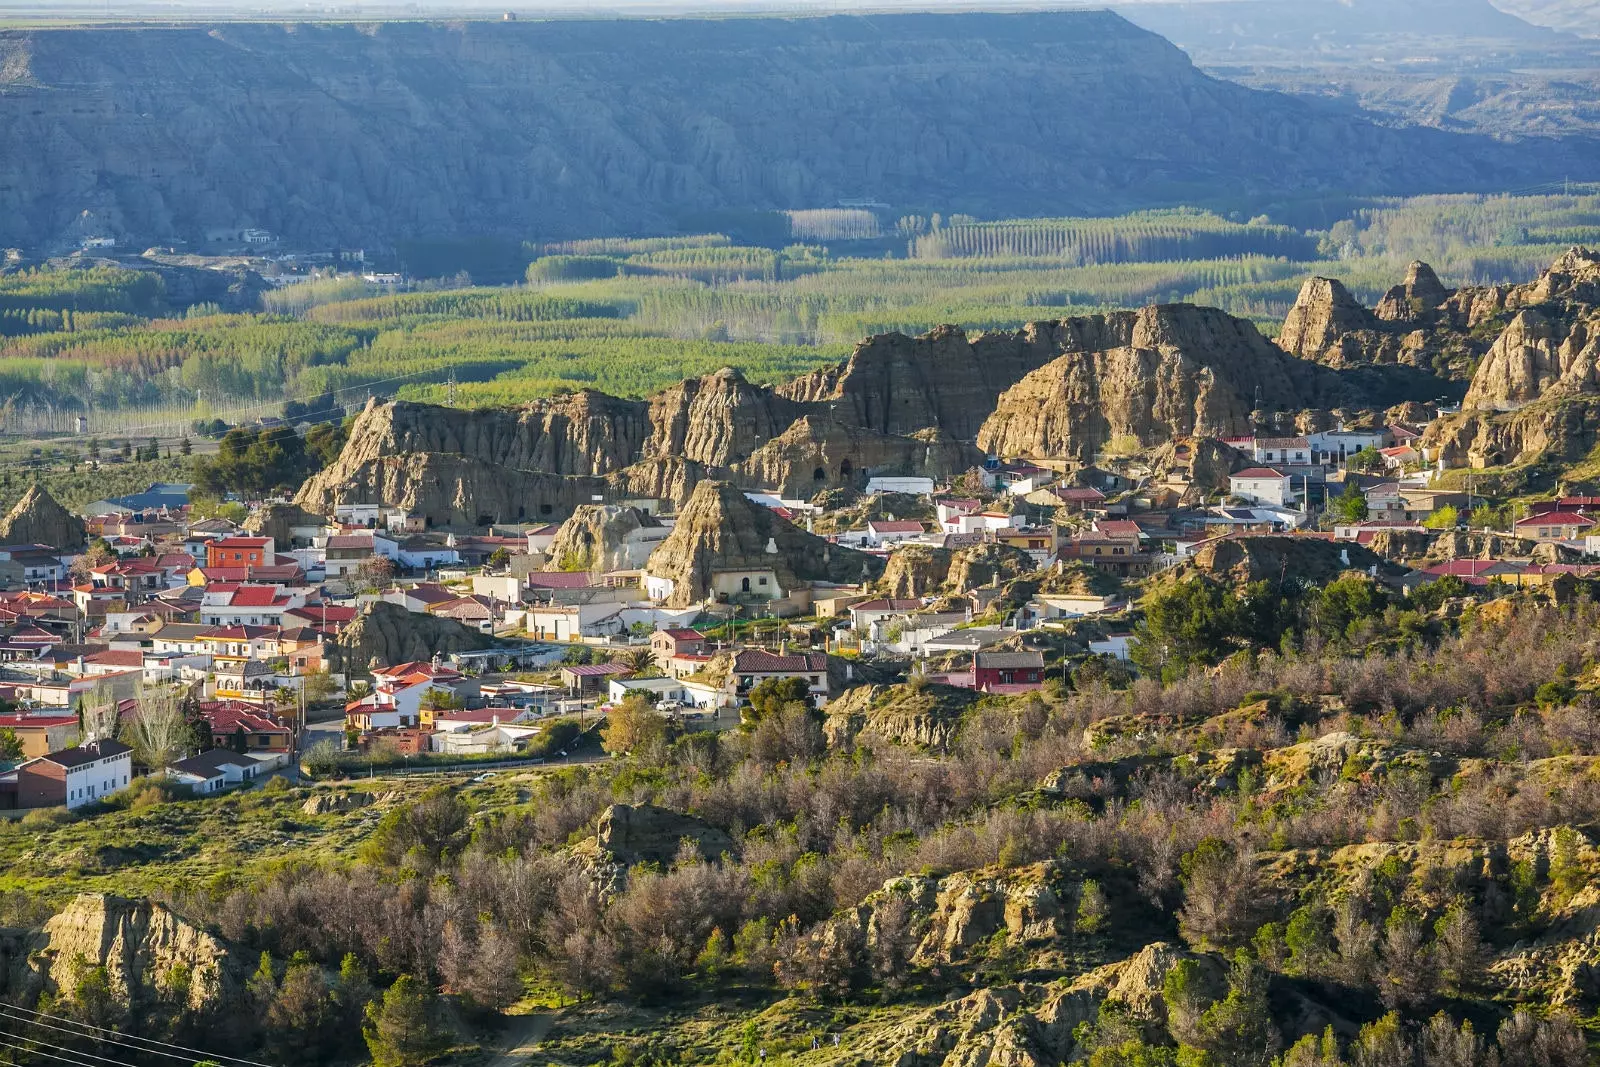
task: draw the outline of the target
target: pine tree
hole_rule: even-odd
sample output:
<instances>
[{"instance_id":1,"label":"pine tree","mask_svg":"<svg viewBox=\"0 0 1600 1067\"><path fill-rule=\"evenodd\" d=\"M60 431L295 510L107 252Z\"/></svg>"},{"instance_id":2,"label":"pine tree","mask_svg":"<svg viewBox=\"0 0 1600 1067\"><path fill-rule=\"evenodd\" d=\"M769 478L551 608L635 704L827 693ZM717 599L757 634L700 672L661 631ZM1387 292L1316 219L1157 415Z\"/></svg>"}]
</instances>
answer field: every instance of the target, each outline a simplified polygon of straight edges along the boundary
<instances>
[{"instance_id":1,"label":"pine tree","mask_svg":"<svg viewBox=\"0 0 1600 1067\"><path fill-rule=\"evenodd\" d=\"M368 1005L363 1033L375 1067L413 1067L426 1061L443 1046L443 1035L435 1025L432 990L417 978L402 974L381 998Z\"/></svg>"}]
</instances>

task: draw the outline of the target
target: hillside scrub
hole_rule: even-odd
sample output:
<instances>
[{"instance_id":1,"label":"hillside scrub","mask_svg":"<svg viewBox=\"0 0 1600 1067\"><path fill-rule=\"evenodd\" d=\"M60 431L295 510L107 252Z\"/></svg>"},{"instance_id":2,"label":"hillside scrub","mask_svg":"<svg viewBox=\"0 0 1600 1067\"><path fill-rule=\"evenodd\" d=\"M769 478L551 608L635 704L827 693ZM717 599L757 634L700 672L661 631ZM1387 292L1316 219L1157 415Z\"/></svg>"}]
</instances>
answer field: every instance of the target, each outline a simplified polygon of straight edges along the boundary
<instances>
[{"instance_id":1,"label":"hillside scrub","mask_svg":"<svg viewBox=\"0 0 1600 1067\"><path fill-rule=\"evenodd\" d=\"M1242 652L1170 678L988 700L967 713L947 755L936 759L889 744L825 751L808 711L772 707L744 730L636 746L618 762L522 778L516 791L437 788L388 812L352 861L289 863L255 880L169 885L162 897L246 949L338 967L349 956L383 985L401 974L493 1004L503 998L509 971L583 996L653 1000L731 983L840 1001L905 995L882 986L890 974L907 991L965 973L995 981L1031 968L1029 942L935 949L925 904L888 905L883 887L904 877L942 879L1046 866L1084 924L1064 967L1075 974L1159 940L1188 942L1197 952L1245 952L1250 970L1212 1000L1195 995L1191 1022L1141 1038L1221 1051L1248 1014L1291 1049L1302 1039L1274 1009L1261 1021L1261 990L1292 982L1335 983L1356 991L1354 1022L1377 1028L1392 1009L1409 1048L1444 1039L1421 1025L1443 1009L1455 1035L1464 1005L1479 1013L1493 996L1541 1007L1552 986L1507 987L1488 961L1555 931L1598 858L1582 828L1600 822L1600 720L1594 688L1600 606L1585 598L1564 606L1490 601L1439 634L1385 655L1363 655L1341 637L1312 650ZM619 871L584 841L615 802L684 812L732 836L734 852L717 863L685 850L673 864ZM861 907L904 935L852 941L837 923ZM1534 690L1554 678L1572 680L1564 700L1536 704ZM1485 856L1470 878L1451 855ZM1119 1032L1103 1017L1099 1049Z\"/></svg>"}]
</instances>

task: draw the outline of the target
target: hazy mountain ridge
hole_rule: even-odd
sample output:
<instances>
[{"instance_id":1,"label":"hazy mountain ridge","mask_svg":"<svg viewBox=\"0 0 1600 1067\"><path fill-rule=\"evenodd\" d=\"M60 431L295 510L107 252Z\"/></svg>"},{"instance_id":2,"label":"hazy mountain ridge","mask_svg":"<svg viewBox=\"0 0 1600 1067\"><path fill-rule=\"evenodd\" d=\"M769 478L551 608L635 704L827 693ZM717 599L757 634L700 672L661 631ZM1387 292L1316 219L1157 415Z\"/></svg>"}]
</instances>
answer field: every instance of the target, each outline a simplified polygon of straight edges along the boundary
<instances>
[{"instance_id":1,"label":"hazy mountain ridge","mask_svg":"<svg viewBox=\"0 0 1600 1067\"><path fill-rule=\"evenodd\" d=\"M137 241L200 236L209 228L261 227L303 243L377 243L403 236L490 233L539 238L678 229L704 223L709 212L830 206L843 198L875 198L894 207L994 215L1087 213L1216 197L1218 189L1260 197L1504 187L1600 158L1594 144L1538 142L1538 150L1421 130L1393 130L1203 76L1175 46L1106 12L1021 15L916 15L849 18L270 26L10 32L0 44L0 242L34 247L62 238L86 209L101 228Z\"/></svg>"}]
</instances>

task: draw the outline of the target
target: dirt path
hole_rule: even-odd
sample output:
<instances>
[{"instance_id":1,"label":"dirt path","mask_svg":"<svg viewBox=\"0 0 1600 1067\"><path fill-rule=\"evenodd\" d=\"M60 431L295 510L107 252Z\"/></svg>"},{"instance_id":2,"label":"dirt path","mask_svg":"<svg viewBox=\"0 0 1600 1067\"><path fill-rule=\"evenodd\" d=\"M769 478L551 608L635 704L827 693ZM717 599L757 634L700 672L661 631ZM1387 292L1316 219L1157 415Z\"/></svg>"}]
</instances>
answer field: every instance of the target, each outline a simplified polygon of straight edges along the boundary
<instances>
[{"instance_id":1,"label":"dirt path","mask_svg":"<svg viewBox=\"0 0 1600 1067\"><path fill-rule=\"evenodd\" d=\"M500 1042L500 1050L490 1059L486 1061L485 1067L524 1067L528 1060L535 1055L538 1046L550 1030L553 1020L553 1012L538 1010L525 1015L512 1017Z\"/></svg>"}]
</instances>

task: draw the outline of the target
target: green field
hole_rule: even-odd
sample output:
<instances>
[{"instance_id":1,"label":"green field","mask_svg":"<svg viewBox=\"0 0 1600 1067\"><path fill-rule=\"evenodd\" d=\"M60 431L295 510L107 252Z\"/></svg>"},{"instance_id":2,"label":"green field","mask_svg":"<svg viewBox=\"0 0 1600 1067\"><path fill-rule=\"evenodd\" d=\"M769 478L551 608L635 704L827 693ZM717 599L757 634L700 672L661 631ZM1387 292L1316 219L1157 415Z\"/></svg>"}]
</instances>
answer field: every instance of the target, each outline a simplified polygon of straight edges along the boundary
<instances>
[{"instance_id":1,"label":"green field","mask_svg":"<svg viewBox=\"0 0 1600 1067\"><path fill-rule=\"evenodd\" d=\"M1326 231L1301 231L1261 218L1235 220L1188 208L1103 219L976 220L962 216L904 217L863 239L817 243L817 233L868 231L861 221L812 212L794 221L813 241L780 248L738 247L722 235L598 240L526 248L528 282L516 288L440 288L384 296L356 277L320 280L268 293L258 314L222 314L214 306L172 307L154 275L121 269L15 271L0 275L0 378L7 432L59 432L80 403L95 410L94 433L136 432L150 424L218 416L235 422L274 412L283 399L333 393L344 404L360 403L369 392L438 401L451 396L468 405L516 404L579 387L641 397L680 379L733 364L757 382L781 380L842 358L856 340L887 331L917 332L948 322L979 331L1162 301L1213 304L1275 332L1306 276L1337 276L1369 303L1398 281L1412 258L1428 259L1449 285L1527 281L1570 244L1600 243L1600 187L1584 187L1569 195L1432 197L1359 203Z\"/></svg>"}]
</instances>

